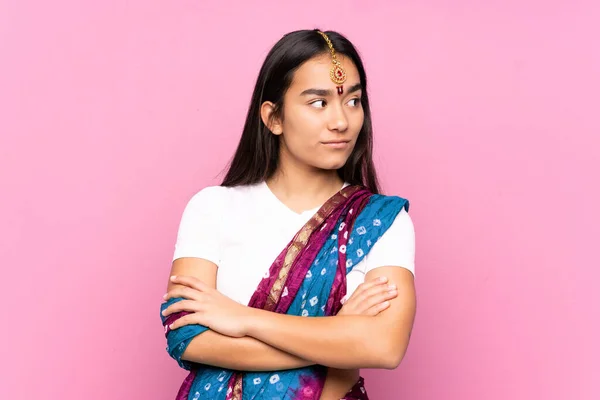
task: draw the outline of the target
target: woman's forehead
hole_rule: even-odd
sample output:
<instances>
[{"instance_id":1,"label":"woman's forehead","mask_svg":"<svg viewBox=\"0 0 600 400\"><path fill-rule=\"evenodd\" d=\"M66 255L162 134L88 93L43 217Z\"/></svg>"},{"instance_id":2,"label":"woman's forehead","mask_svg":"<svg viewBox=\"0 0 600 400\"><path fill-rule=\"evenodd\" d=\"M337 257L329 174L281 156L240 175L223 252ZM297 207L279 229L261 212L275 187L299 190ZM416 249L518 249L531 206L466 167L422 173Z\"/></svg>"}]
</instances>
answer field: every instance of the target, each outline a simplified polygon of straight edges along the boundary
<instances>
[{"instance_id":1,"label":"woman's forehead","mask_svg":"<svg viewBox=\"0 0 600 400\"><path fill-rule=\"evenodd\" d=\"M329 54L325 54L311 59L302 64L296 71L294 75L293 80L290 86L290 91L296 91L301 92L308 88L321 89L335 89L336 85L330 78L330 71L333 65ZM360 83L360 78L356 67L350 58L338 54L337 58L346 72L347 76L347 80L345 85L352 85L356 83Z\"/></svg>"}]
</instances>

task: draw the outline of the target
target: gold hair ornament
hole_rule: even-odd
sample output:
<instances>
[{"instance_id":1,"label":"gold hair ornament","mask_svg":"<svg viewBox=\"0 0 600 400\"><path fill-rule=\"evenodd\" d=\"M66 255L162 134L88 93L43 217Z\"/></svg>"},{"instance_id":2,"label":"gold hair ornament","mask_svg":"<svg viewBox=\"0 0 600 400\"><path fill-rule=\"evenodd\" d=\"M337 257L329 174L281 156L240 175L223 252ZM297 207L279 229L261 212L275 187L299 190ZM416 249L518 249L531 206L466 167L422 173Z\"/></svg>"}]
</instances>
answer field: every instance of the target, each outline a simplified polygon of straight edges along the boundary
<instances>
[{"instance_id":1,"label":"gold hair ornament","mask_svg":"<svg viewBox=\"0 0 600 400\"><path fill-rule=\"evenodd\" d=\"M325 40L330 50L333 65L330 71L330 77L332 81L336 84L337 91L339 95L343 95L343 84L346 80L346 73L337 58L335 50L332 43L327 35L323 32L317 31Z\"/></svg>"}]
</instances>

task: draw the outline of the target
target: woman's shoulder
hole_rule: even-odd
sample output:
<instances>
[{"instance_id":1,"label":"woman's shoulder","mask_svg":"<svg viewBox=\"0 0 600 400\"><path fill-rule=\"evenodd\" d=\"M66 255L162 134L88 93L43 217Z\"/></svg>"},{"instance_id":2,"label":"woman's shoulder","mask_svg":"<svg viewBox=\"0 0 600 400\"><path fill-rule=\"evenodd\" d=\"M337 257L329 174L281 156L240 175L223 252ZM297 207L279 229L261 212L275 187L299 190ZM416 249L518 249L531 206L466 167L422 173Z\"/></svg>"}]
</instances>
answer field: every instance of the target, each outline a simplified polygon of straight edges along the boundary
<instances>
[{"instance_id":1,"label":"woman's shoulder","mask_svg":"<svg viewBox=\"0 0 600 400\"><path fill-rule=\"evenodd\" d=\"M415 227L412 219L408 212L409 206L409 202L406 198L395 195L376 195L379 196L380 207L378 207L377 214L381 219L381 223L382 230L381 235L369 253L367 259L366 272L374 268L381 266L400 266L406 268L414 274L415 272Z\"/></svg>"},{"instance_id":2,"label":"woman's shoulder","mask_svg":"<svg viewBox=\"0 0 600 400\"><path fill-rule=\"evenodd\" d=\"M382 209L395 208L401 211L409 212L410 205L410 201L406 198L398 195L392 194L374 194L371 199L371 203L375 204L379 207L376 208Z\"/></svg>"},{"instance_id":3,"label":"woman's shoulder","mask_svg":"<svg viewBox=\"0 0 600 400\"><path fill-rule=\"evenodd\" d=\"M227 196L227 188L222 186L207 186L202 188L193 194L189 199L188 203L188 207L200 205L205 206L212 205L216 205L223 201Z\"/></svg>"},{"instance_id":4,"label":"woman's shoulder","mask_svg":"<svg viewBox=\"0 0 600 400\"><path fill-rule=\"evenodd\" d=\"M414 223L409 213L410 203L408 199L394 194L376 194L371 200L373 213L375 217L381 220L385 231L384 236L401 236L405 237L414 235Z\"/></svg>"},{"instance_id":5,"label":"woman's shoulder","mask_svg":"<svg viewBox=\"0 0 600 400\"><path fill-rule=\"evenodd\" d=\"M355 226L362 227L372 226L373 231L386 236L392 236L396 233L405 234L414 231L413 221L408 212L409 208L409 202L406 198L395 195L374 194L371 197L368 204L356 219Z\"/></svg>"},{"instance_id":6,"label":"woman's shoulder","mask_svg":"<svg viewBox=\"0 0 600 400\"><path fill-rule=\"evenodd\" d=\"M240 198L244 198L253 193L259 185L242 185L230 187L218 185L212 185L204 187L192 195L188 202L188 206L208 206L221 208Z\"/></svg>"}]
</instances>

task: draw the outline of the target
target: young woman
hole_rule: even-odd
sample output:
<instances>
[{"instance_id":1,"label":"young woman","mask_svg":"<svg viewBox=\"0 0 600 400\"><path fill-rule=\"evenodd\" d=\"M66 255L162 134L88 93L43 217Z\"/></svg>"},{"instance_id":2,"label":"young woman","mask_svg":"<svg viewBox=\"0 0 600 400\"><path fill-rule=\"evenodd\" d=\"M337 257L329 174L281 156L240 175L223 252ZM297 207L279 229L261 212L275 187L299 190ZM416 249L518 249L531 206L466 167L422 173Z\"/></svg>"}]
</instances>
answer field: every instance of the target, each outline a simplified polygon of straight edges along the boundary
<instances>
[{"instance_id":1,"label":"young woman","mask_svg":"<svg viewBox=\"0 0 600 400\"><path fill-rule=\"evenodd\" d=\"M191 371L179 391L176 399L368 399L359 368L395 368L400 364L408 345L416 307L414 283L414 230L405 198L380 195L372 157L372 128L365 71L355 47L339 33L304 30L287 34L272 48L260 70L241 139L222 186L204 188L189 201L180 224L170 278L161 313L170 355L183 367Z\"/></svg>"}]
</instances>

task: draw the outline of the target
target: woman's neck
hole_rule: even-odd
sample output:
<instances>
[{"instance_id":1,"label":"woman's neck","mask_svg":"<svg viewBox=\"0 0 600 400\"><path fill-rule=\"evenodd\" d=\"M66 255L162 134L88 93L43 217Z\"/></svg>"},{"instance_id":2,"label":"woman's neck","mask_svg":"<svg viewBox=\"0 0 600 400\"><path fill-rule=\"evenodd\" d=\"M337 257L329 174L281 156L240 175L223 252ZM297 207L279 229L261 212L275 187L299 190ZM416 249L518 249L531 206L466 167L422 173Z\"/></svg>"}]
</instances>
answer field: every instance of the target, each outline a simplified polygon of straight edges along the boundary
<instances>
[{"instance_id":1,"label":"woman's neck","mask_svg":"<svg viewBox=\"0 0 600 400\"><path fill-rule=\"evenodd\" d=\"M289 208L300 213L320 206L341 189L344 183L335 170L323 170L292 168L279 168L274 175L268 179L266 183L275 196Z\"/></svg>"}]
</instances>

